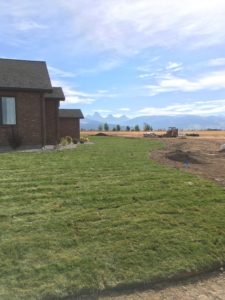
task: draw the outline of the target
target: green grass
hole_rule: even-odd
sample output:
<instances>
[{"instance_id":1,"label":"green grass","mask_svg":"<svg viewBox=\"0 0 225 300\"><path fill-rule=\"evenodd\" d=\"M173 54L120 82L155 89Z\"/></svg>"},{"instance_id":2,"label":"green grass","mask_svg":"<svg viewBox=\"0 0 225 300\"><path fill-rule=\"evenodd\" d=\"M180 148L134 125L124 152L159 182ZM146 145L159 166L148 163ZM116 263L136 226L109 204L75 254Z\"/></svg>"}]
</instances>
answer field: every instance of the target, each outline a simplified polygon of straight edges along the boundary
<instances>
[{"instance_id":1,"label":"green grass","mask_svg":"<svg viewBox=\"0 0 225 300\"><path fill-rule=\"evenodd\" d=\"M95 137L93 145L81 145L73 150L58 152L4 154L0 155L0 268L0 299L40 299L61 297L91 289L102 289L135 282L150 282L156 279L165 279L179 273L201 270L212 265L225 262L225 204L224 189L215 184L185 172L160 165L149 159L149 152L162 146L159 142L141 139L127 139L107 137Z\"/></svg>"}]
</instances>

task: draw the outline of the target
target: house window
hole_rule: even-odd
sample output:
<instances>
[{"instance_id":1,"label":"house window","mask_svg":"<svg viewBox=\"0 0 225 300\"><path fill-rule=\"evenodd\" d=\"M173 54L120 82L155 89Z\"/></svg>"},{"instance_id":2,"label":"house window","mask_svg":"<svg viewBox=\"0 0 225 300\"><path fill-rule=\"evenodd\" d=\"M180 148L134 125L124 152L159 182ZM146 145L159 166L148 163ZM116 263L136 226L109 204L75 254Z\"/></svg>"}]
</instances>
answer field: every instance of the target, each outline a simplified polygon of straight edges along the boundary
<instances>
[{"instance_id":1,"label":"house window","mask_svg":"<svg viewBox=\"0 0 225 300\"><path fill-rule=\"evenodd\" d=\"M16 123L16 113L15 102L15 98L13 97L0 97L0 125L15 125Z\"/></svg>"}]
</instances>

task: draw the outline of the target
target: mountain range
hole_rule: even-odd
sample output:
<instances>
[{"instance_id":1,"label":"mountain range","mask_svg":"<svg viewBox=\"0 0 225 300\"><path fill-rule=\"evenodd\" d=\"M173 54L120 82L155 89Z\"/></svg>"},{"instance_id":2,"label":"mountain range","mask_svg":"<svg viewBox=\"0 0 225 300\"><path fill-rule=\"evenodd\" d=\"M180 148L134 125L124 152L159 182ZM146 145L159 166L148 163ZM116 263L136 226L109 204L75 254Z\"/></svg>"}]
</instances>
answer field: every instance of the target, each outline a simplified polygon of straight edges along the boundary
<instances>
[{"instance_id":1,"label":"mountain range","mask_svg":"<svg viewBox=\"0 0 225 300\"><path fill-rule=\"evenodd\" d=\"M154 130L159 129L166 129L171 126L175 126L179 129L190 129L194 130L205 129L225 129L225 116L202 116L190 115L168 116L141 116L134 118L129 118L124 115L120 117L114 117L113 115L109 115L106 117L101 116L99 113L96 112L92 115L88 115L83 119L81 121L81 129L88 130L98 130L99 126L105 123L109 125L110 130L118 124L122 127L120 128L125 130L126 126L132 127L131 128L138 124L141 130L143 128L144 122L152 126Z\"/></svg>"},{"instance_id":2,"label":"mountain range","mask_svg":"<svg viewBox=\"0 0 225 300\"><path fill-rule=\"evenodd\" d=\"M88 115L87 114L86 119L91 120L97 121L101 123L102 123L119 124L125 122L129 120L129 118L128 117L124 115L119 117L115 117L111 114L110 113L107 117L103 117L97 112L96 112L92 115Z\"/></svg>"}]
</instances>

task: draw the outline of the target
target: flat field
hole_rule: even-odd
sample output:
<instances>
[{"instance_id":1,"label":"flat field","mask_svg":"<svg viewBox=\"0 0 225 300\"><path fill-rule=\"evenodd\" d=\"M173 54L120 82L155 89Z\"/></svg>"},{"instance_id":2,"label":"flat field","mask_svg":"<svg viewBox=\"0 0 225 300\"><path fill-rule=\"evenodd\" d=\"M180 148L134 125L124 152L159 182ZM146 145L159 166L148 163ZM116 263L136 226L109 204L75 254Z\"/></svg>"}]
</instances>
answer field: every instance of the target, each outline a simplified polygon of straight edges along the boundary
<instances>
[{"instance_id":1,"label":"flat field","mask_svg":"<svg viewBox=\"0 0 225 300\"><path fill-rule=\"evenodd\" d=\"M148 283L173 277L182 274L190 274L225 264L225 205L224 188L210 181L181 170L163 166L149 158L149 153L163 146L160 140L122 138L116 137L91 137L92 144L79 145L76 149L71 150L35 153L13 153L0 155L0 230L1 234L0 253L0 299L57 299L85 293L93 294L97 291L119 286L127 286L137 283Z\"/></svg>"},{"instance_id":2,"label":"flat field","mask_svg":"<svg viewBox=\"0 0 225 300\"><path fill-rule=\"evenodd\" d=\"M143 137L143 134L146 132L140 131L106 131L108 132L102 131L83 131L82 130L81 135L88 136L92 136L97 134L100 132L107 134L107 135L125 137L135 137L135 138L139 137ZM187 133L189 134L192 133L198 133L200 138L205 138L218 139L225 138L225 131L215 130L214 131L208 130L210 131L204 130L179 130L179 134L183 135ZM165 131L152 131L153 133L158 134L164 134L167 132Z\"/></svg>"}]
</instances>

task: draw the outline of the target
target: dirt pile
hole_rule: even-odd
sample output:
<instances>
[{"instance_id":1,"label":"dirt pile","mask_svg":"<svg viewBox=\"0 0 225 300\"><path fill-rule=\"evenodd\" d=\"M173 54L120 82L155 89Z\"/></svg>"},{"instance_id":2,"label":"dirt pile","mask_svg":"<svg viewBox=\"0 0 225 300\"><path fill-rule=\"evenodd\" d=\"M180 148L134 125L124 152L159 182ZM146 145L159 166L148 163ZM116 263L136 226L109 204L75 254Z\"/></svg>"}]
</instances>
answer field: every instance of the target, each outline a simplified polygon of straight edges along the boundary
<instances>
[{"instance_id":1,"label":"dirt pile","mask_svg":"<svg viewBox=\"0 0 225 300\"><path fill-rule=\"evenodd\" d=\"M101 132L96 134L94 135L96 136L109 136L109 135Z\"/></svg>"},{"instance_id":2,"label":"dirt pile","mask_svg":"<svg viewBox=\"0 0 225 300\"><path fill-rule=\"evenodd\" d=\"M176 149L176 150L166 153L166 158L171 160L180 162L184 163L201 164L204 162L196 157L196 155L189 151L184 151Z\"/></svg>"},{"instance_id":3,"label":"dirt pile","mask_svg":"<svg viewBox=\"0 0 225 300\"><path fill-rule=\"evenodd\" d=\"M215 181L219 184L225 186L225 151L221 151L223 147L224 143L224 139L202 139L194 137L195 138L188 138L184 140L178 139L169 139L165 140L165 145L164 149L155 151L151 153L151 159L155 159L161 163L169 165L176 168L185 169L187 171Z\"/></svg>"}]
</instances>

